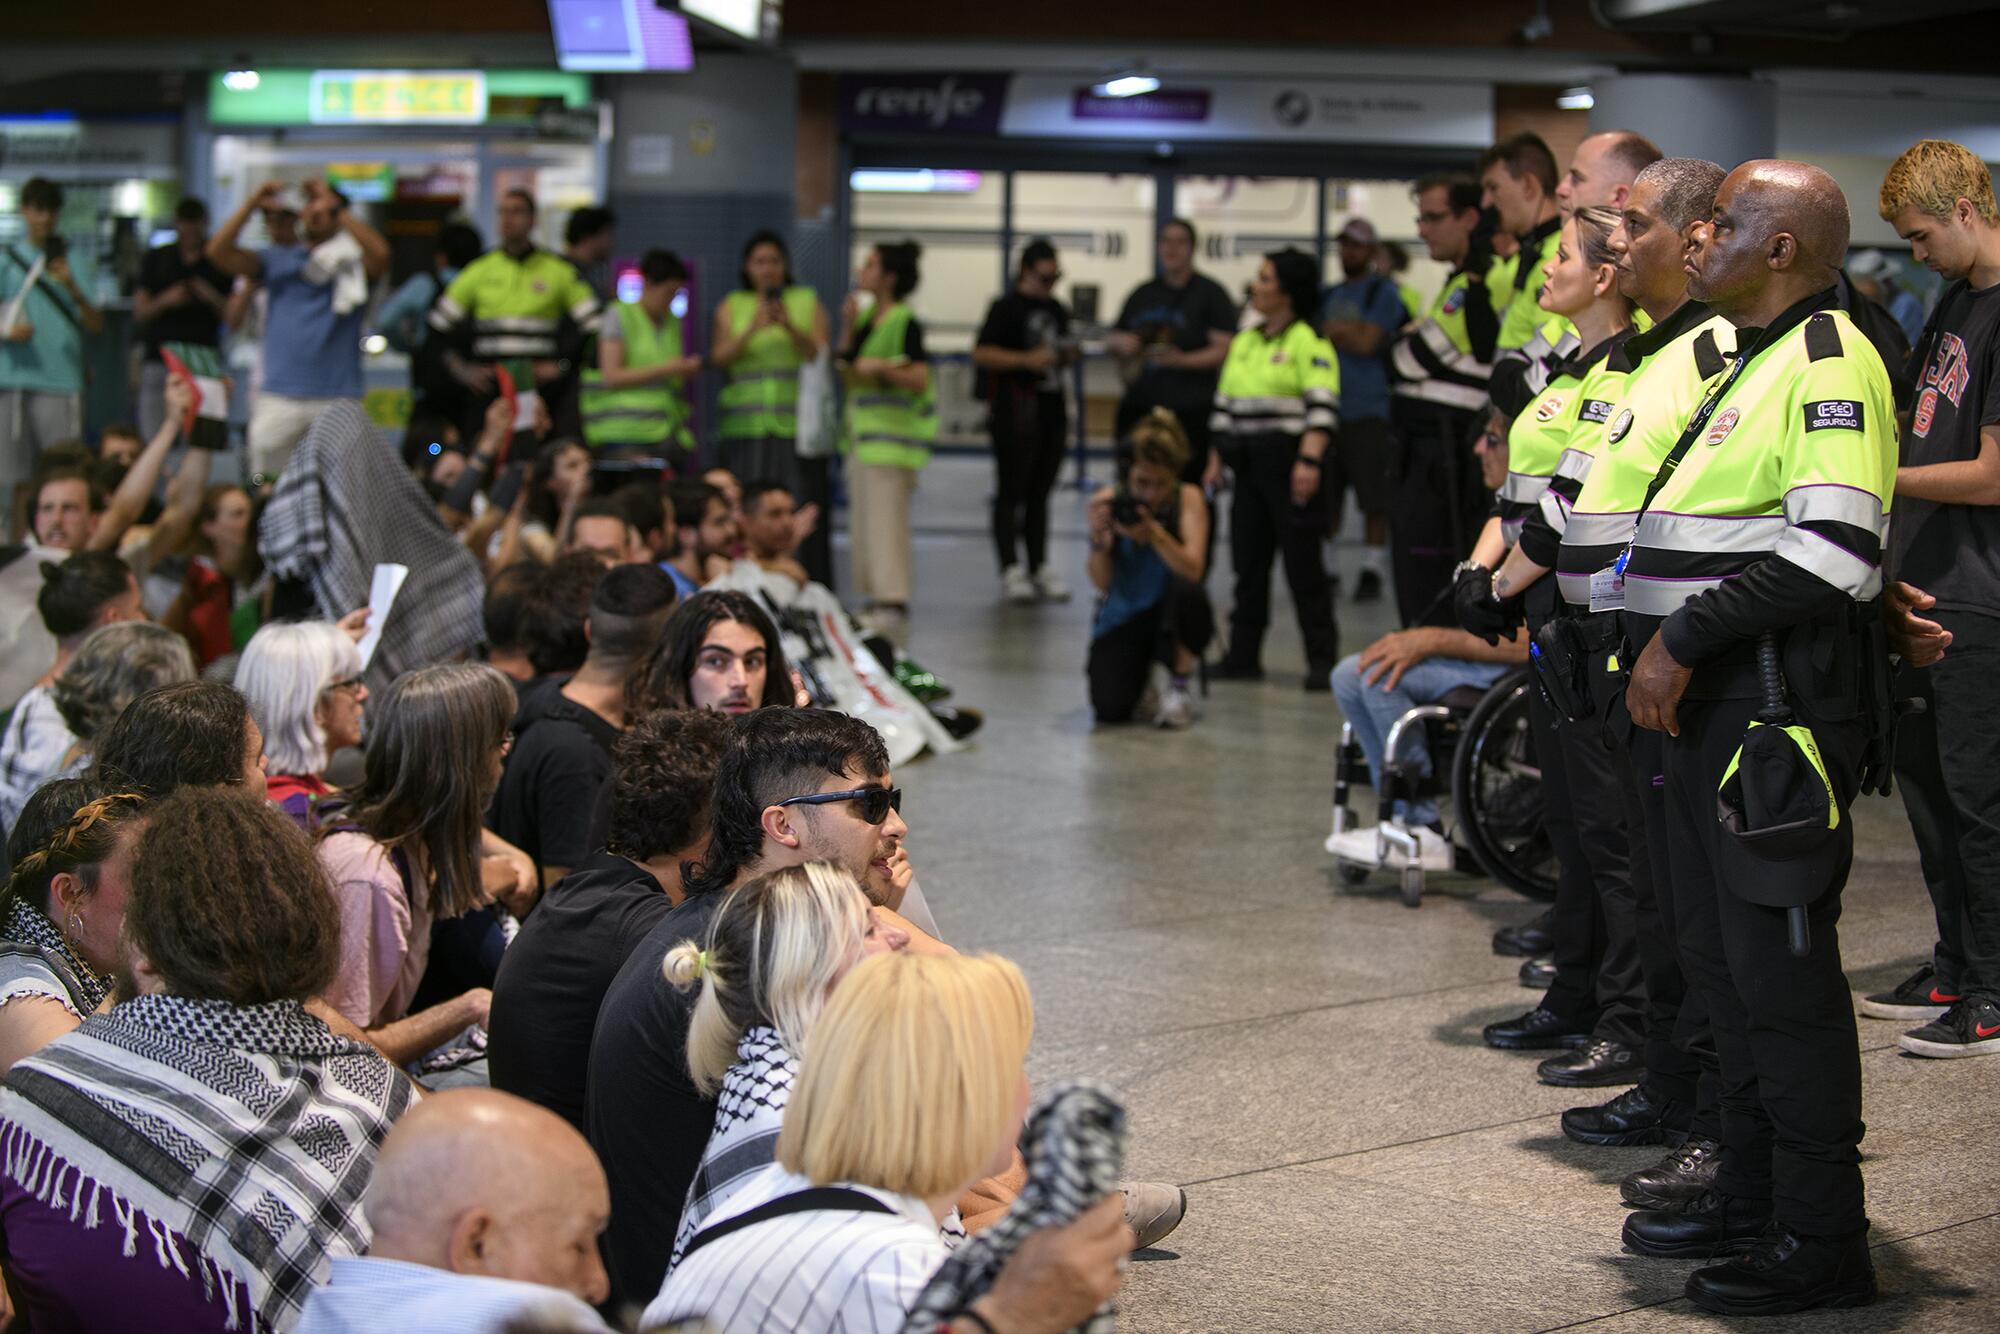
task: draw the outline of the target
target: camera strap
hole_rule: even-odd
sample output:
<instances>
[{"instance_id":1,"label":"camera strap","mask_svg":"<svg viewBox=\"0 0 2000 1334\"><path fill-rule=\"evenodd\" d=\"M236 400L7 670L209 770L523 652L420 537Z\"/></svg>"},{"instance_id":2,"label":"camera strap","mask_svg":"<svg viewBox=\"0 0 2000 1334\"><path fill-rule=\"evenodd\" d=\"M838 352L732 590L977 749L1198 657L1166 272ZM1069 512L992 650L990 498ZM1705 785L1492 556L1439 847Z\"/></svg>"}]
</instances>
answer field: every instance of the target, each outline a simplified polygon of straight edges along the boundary
<instances>
[{"instance_id":1,"label":"camera strap","mask_svg":"<svg viewBox=\"0 0 2000 1334\"><path fill-rule=\"evenodd\" d=\"M35 288L80 335L83 331L79 315L62 295L47 281L45 267L44 280L38 281ZM32 271L32 264L23 258L16 248L9 242L7 253L10 260L20 267L24 276Z\"/></svg>"}]
</instances>

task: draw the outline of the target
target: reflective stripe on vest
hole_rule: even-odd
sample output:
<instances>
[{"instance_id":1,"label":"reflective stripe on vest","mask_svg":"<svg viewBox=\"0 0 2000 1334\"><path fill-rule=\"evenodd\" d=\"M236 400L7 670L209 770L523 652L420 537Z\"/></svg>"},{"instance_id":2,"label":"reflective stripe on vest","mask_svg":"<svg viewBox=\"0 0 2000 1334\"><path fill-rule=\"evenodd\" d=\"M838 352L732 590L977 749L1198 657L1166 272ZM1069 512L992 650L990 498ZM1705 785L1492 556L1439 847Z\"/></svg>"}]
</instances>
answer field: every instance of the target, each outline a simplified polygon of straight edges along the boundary
<instances>
[{"instance_id":1,"label":"reflective stripe on vest","mask_svg":"<svg viewBox=\"0 0 2000 1334\"><path fill-rule=\"evenodd\" d=\"M728 381L719 395L719 435L729 439L795 438L798 376L802 361L788 333L773 325L750 335L738 360L729 368ZM811 333L816 323L817 297L810 287L794 286L784 289L781 300L789 321L802 332ZM742 332L752 322L762 299L757 293L739 290L726 295L723 306L732 336Z\"/></svg>"},{"instance_id":2,"label":"reflective stripe on vest","mask_svg":"<svg viewBox=\"0 0 2000 1334\"><path fill-rule=\"evenodd\" d=\"M938 428L933 389L928 382L924 390L915 393L886 386L872 386L850 391L844 421L843 451L851 453L858 465L920 469L927 464ZM898 304L874 321L855 356L900 363L905 357L905 344L912 313L908 305Z\"/></svg>"},{"instance_id":3,"label":"reflective stripe on vest","mask_svg":"<svg viewBox=\"0 0 2000 1334\"><path fill-rule=\"evenodd\" d=\"M585 438L592 447L674 445L689 449L694 444L686 426L690 410L673 384L658 382L615 389L605 386L602 372L594 369L583 374L580 401ZM619 324L626 369L644 369L677 360L684 354L680 318L671 315L658 326L637 303L619 302L612 307Z\"/></svg>"}]
</instances>

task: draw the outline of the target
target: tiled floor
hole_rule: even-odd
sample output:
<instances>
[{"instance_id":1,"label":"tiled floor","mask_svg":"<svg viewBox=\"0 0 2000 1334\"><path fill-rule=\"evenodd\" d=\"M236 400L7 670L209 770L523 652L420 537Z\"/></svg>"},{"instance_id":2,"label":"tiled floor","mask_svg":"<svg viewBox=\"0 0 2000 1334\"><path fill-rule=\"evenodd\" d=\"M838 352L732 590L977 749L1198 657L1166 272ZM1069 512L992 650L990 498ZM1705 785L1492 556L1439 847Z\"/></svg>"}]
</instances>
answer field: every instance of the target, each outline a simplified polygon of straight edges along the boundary
<instances>
[{"instance_id":1,"label":"tiled floor","mask_svg":"<svg viewBox=\"0 0 2000 1334\"><path fill-rule=\"evenodd\" d=\"M1054 563L1079 592L1068 606L1003 607L985 534L986 464L941 458L923 478L913 651L989 719L972 750L901 771L912 854L943 929L958 946L1004 952L1025 968L1038 1000L1034 1077L1095 1077L1124 1092L1132 1117L1129 1175L1185 1185L1190 1215L1158 1257L1135 1265L1122 1303L1127 1331L1542 1330L1588 1324L1607 1333L1721 1327L1678 1296L1691 1265L1622 1254L1616 1180L1660 1151L1584 1148L1561 1137L1555 1115L1581 1098L1534 1082L1532 1056L1485 1050L1477 1029L1532 1001L1487 942L1493 927L1532 915L1529 903L1482 880L1441 878L1414 912L1387 885L1341 888L1322 850L1337 713L1328 697L1299 690L1303 661L1282 593L1263 684L1216 684L1202 723L1186 734L1092 728L1081 679L1089 617L1076 493L1060 493ZM2000 1061L1918 1062L1895 1049L1896 1025L1863 1019L1868 1188L1883 1299L1869 1310L1744 1325L1762 1330L2000 1330L2000 1156L1993 1151ZM1840 935L1857 986L1897 982L1930 946L1928 911L1899 802L1873 800L1857 813L1861 846ZM1341 606L1350 651L1388 627L1389 612ZM1226 601L1226 569L1210 585Z\"/></svg>"}]
</instances>

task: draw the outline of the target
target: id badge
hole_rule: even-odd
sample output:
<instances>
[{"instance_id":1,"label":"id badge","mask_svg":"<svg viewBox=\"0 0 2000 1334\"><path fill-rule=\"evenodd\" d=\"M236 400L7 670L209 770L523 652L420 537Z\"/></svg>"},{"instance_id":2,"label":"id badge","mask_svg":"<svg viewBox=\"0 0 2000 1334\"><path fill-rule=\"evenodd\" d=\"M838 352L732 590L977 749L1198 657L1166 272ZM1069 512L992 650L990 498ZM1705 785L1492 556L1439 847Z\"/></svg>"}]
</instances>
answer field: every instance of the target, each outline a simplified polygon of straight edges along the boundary
<instances>
[{"instance_id":1,"label":"id badge","mask_svg":"<svg viewBox=\"0 0 2000 1334\"><path fill-rule=\"evenodd\" d=\"M1592 613L1623 611L1625 604L1624 575L1618 564L1613 564L1591 575L1589 586L1589 608Z\"/></svg>"}]
</instances>

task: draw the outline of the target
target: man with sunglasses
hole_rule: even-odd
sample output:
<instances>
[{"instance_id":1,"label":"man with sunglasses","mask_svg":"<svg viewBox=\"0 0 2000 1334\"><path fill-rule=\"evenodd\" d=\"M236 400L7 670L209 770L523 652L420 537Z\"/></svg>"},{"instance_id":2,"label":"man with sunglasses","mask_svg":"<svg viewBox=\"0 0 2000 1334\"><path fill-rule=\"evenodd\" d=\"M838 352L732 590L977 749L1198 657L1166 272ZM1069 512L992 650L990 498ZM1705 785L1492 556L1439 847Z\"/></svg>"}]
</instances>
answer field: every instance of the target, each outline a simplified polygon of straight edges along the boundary
<instances>
[{"instance_id":1,"label":"man with sunglasses","mask_svg":"<svg viewBox=\"0 0 2000 1334\"><path fill-rule=\"evenodd\" d=\"M773 707L744 714L717 769L708 850L686 882L687 900L667 914L630 956L607 992L591 1045L587 1132L611 1179L613 1220L604 1241L615 1305L648 1301L659 1290L688 1187L713 1124L714 1104L692 1088L684 1048L694 998L660 983L662 960L681 941L705 942L716 910L729 892L762 874L811 861L828 861L854 874L878 902L908 865L900 846L907 832L882 739L867 723L831 711Z\"/></svg>"},{"instance_id":2,"label":"man with sunglasses","mask_svg":"<svg viewBox=\"0 0 2000 1334\"><path fill-rule=\"evenodd\" d=\"M996 473L992 528L1006 598L1012 602L1067 601L1070 592L1046 566L1049 496L1060 470L1068 430L1062 368L1078 359L1078 346L1070 334L1070 314L1054 294L1062 274L1056 250L1049 240L1037 237L1024 246L1014 289L993 301L975 341L971 359L979 372L978 393L989 404ZM1027 548L1022 564L1016 533Z\"/></svg>"}]
</instances>

